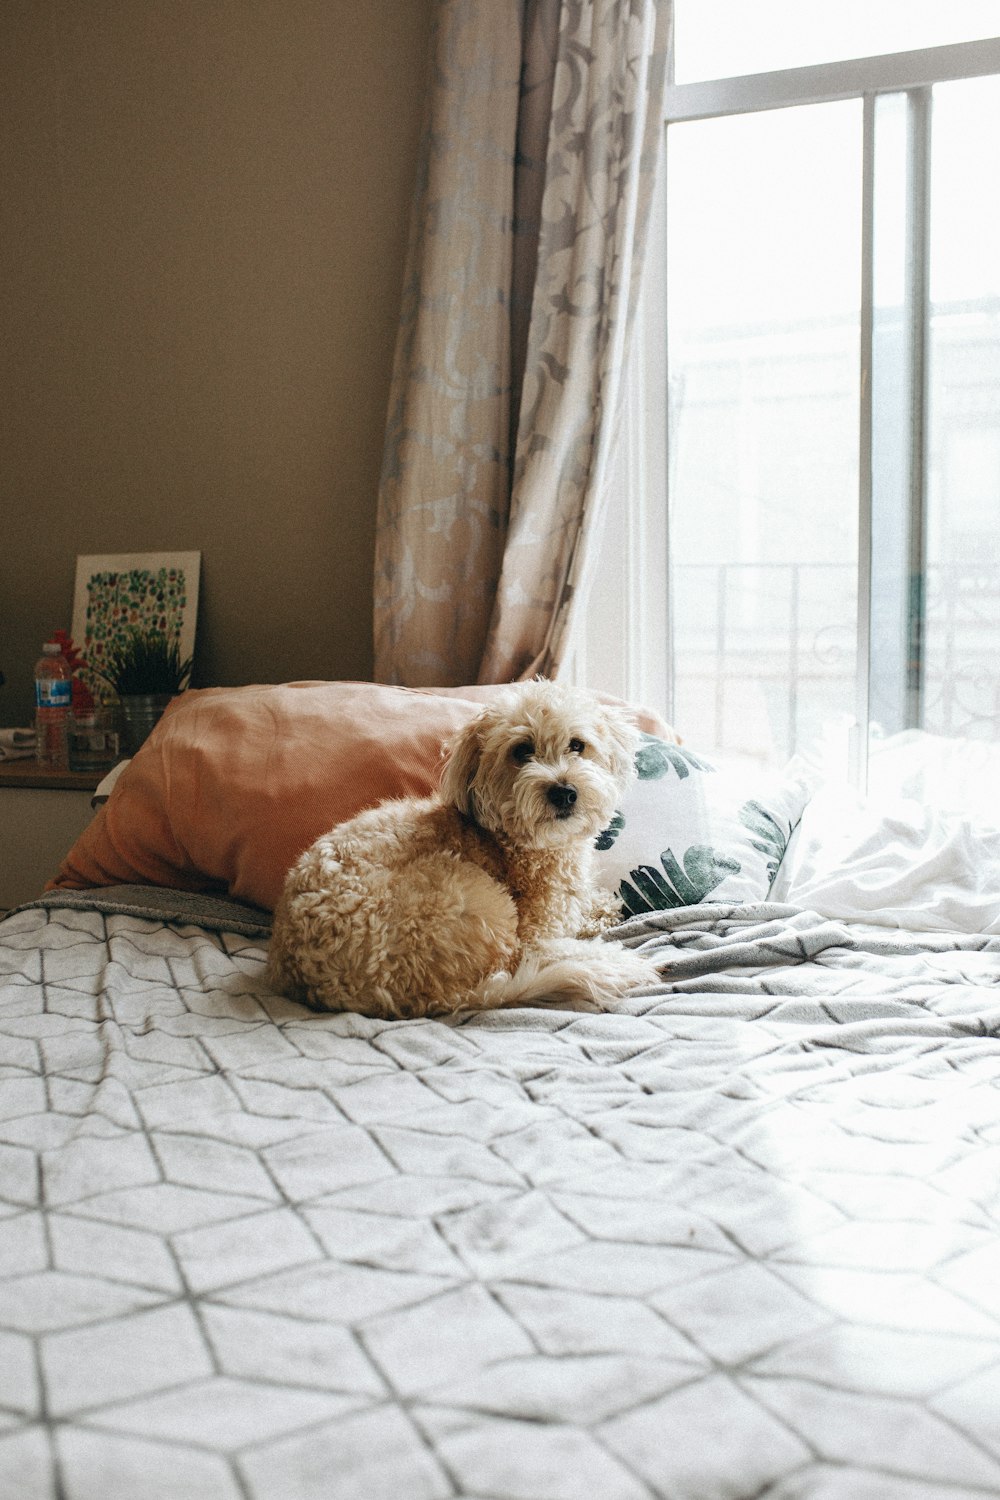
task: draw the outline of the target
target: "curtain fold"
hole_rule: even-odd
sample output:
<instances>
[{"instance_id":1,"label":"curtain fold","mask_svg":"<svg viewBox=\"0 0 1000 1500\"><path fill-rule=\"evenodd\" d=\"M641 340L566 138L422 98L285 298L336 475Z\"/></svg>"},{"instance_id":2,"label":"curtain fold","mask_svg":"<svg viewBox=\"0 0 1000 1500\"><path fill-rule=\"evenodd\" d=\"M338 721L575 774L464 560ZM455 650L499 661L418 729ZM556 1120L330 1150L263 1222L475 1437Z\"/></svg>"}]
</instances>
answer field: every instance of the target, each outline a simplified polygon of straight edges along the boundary
<instances>
[{"instance_id":1,"label":"curtain fold","mask_svg":"<svg viewBox=\"0 0 1000 1500\"><path fill-rule=\"evenodd\" d=\"M376 677L416 686L511 680L539 672L557 675L587 571L587 551L605 509L608 458L621 396L625 349L636 296L662 120L669 0L440 0L434 29L429 109L421 150L379 497L375 584Z\"/></svg>"}]
</instances>

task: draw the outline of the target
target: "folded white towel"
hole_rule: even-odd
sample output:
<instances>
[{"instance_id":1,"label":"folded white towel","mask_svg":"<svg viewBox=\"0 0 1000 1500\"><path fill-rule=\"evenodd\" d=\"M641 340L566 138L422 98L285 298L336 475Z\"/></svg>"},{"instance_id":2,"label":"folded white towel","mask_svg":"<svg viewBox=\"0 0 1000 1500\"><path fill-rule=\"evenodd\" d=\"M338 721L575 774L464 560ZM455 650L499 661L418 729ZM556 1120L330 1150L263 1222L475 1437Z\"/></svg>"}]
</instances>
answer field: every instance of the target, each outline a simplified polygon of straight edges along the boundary
<instances>
[{"instance_id":1,"label":"folded white towel","mask_svg":"<svg viewBox=\"0 0 1000 1500\"><path fill-rule=\"evenodd\" d=\"M12 729L0 729L0 761L22 758L31 758L35 752L35 731L31 729L14 728Z\"/></svg>"}]
</instances>

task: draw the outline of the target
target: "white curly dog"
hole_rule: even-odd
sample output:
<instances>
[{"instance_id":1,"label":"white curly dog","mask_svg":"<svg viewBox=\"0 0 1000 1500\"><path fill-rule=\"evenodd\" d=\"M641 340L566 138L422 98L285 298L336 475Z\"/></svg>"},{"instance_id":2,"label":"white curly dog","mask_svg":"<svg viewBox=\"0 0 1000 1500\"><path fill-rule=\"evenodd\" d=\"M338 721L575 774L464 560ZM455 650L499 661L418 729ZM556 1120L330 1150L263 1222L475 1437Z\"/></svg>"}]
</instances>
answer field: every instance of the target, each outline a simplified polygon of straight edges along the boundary
<instances>
[{"instance_id":1,"label":"white curly dog","mask_svg":"<svg viewBox=\"0 0 1000 1500\"><path fill-rule=\"evenodd\" d=\"M544 1001L569 1001L601 1006L633 987L655 983L657 973L649 958L596 935L622 917L619 901L592 885L591 863L595 838L609 823L633 774L638 734L621 712L560 684L537 680L504 690L450 742L438 795L390 801L342 823L314 843L292 867L276 910L269 962L269 980L279 991L323 1010L351 1010L382 1018L405 1018Z\"/></svg>"}]
</instances>

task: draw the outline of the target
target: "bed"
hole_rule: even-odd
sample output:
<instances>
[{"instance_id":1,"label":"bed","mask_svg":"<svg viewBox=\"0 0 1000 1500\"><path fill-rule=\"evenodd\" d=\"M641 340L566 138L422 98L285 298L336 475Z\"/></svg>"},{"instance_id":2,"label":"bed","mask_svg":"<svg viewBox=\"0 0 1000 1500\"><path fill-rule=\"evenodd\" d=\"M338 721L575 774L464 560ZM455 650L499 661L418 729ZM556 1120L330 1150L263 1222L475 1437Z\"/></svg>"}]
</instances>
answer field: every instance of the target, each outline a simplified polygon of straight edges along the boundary
<instances>
[{"instance_id":1,"label":"bed","mask_svg":"<svg viewBox=\"0 0 1000 1500\"><path fill-rule=\"evenodd\" d=\"M986 805L971 812L950 759L932 805L928 766L955 749L907 736L877 768L867 803L815 784L779 817L762 792L749 800L784 833L769 841L757 816L741 822L767 873L741 892L726 849L715 848L715 882L697 902L637 905L614 935L657 956L661 982L604 1014L553 1006L406 1023L311 1012L272 993L264 977L270 913L244 894L136 881L51 889L0 925L0 1494L23 1500L178 1497L217 1500L580 1500L960 1500L1000 1495L1000 835ZM650 735L648 751L668 765L644 790L719 782ZM673 840L674 869L698 873ZM984 799L996 767L976 764Z\"/></svg>"}]
</instances>

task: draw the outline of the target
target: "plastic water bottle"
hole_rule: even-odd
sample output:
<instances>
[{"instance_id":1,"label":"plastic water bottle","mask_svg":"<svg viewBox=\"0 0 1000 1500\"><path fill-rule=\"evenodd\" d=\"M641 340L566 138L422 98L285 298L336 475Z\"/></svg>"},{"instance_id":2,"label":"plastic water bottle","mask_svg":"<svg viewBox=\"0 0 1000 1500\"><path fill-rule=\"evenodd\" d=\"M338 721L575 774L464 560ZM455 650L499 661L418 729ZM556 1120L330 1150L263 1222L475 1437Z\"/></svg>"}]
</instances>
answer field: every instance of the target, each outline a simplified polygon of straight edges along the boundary
<instances>
[{"instance_id":1,"label":"plastic water bottle","mask_svg":"<svg viewBox=\"0 0 1000 1500\"><path fill-rule=\"evenodd\" d=\"M58 770L67 770L69 766L69 730L72 694L72 671L57 641L43 644L42 655L34 667L36 714L36 758L40 766Z\"/></svg>"}]
</instances>

